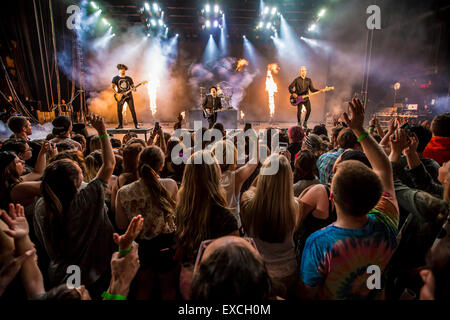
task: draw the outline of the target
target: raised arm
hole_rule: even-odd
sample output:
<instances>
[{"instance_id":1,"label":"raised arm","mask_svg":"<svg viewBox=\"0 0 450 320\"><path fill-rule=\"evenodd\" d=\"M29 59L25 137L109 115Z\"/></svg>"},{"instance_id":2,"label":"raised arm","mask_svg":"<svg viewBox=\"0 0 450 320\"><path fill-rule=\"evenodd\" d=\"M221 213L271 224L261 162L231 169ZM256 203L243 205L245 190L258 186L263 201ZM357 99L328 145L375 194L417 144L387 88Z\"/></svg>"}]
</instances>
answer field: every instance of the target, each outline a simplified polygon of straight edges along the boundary
<instances>
[{"instance_id":1,"label":"raised arm","mask_svg":"<svg viewBox=\"0 0 450 320\"><path fill-rule=\"evenodd\" d=\"M49 141L45 141L42 146L38 155L34 168L32 172L22 177L23 181L35 181L41 178L44 172L46 165L46 156L47 152L51 149L51 146Z\"/></svg>"},{"instance_id":2,"label":"raised arm","mask_svg":"<svg viewBox=\"0 0 450 320\"><path fill-rule=\"evenodd\" d=\"M115 158L113 150L108 134L107 135L105 124L103 118L96 116L91 116L89 120L91 124L97 132L100 138L101 142L103 163L97 174L96 178L100 179L106 183L108 183L111 177L114 170L115 164Z\"/></svg>"},{"instance_id":3,"label":"raised arm","mask_svg":"<svg viewBox=\"0 0 450 320\"><path fill-rule=\"evenodd\" d=\"M389 145L390 138L394 133L396 129L397 126L396 121L394 118L391 118L388 124L388 133L382 137L382 140L380 141L380 145L384 147Z\"/></svg>"},{"instance_id":4,"label":"raised arm","mask_svg":"<svg viewBox=\"0 0 450 320\"><path fill-rule=\"evenodd\" d=\"M258 136L256 132L252 129L254 132L254 136L249 137L249 139L252 139L252 144L256 142L256 154L253 153L253 157L244 165L236 170L236 178L235 193L236 195L240 194L241 189L244 182L251 176L258 166L259 160L259 156L260 148Z\"/></svg>"},{"instance_id":5,"label":"raised arm","mask_svg":"<svg viewBox=\"0 0 450 320\"><path fill-rule=\"evenodd\" d=\"M164 133L161 126L160 125L158 133L159 137L159 146L164 153L165 155L167 152L167 148L166 141L164 135Z\"/></svg>"},{"instance_id":6,"label":"raised arm","mask_svg":"<svg viewBox=\"0 0 450 320\"><path fill-rule=\"evenodd\" d=\"M29 226L24 214L24 208L20 205L9 204L9 212L1 211L0 213L4 221L5 221L9 228L5 233L14 239L15 249L15 256L17 257L25 255L31 258L24 260L21 271L21 277L24 288L28 298L31 298L37 295L45 293L45 291L42 274L37 264L37 260L33 257L35 253L34 245L29 238Z\"/></svg>"},{"instance_id":7,"label":"raised arm","mask_svg":"<svg viewBox=\"0 0 450 320\"><path fill-rule=\"evenodd\" d=\"M346 124L353 132L359 140L364 152L372 166L373 170L379 177L382 183L384 191L389 193L393 197L395 198L395 191L393 179L393 174L391 164L385 153L373 138L364 130L363 125L365 112L362 104L359 99L354 99L349 104L352 114L352 118L346 113L343 114ZM394 204L397 204L396 200Z\"/></svg>"}]
</instances>

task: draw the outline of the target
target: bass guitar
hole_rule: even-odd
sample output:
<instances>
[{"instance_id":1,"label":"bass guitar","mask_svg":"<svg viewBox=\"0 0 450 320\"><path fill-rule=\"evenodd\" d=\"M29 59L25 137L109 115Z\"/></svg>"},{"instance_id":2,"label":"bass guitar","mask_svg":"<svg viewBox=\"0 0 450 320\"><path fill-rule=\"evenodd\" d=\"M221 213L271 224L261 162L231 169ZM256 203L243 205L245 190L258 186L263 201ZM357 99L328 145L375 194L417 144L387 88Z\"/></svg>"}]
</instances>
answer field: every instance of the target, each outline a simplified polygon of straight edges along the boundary
<instances>
[{"instance_id":1,"label":"bass guitar","mask_svg":"<svg viewBox=\"0 0 450 320\"><path fill-rule=\"evenodd\" d=\"M327 85L327 87L316 92L304 95L298 96L294 96L294 94L291 94L290 98L290 102L292 106L296 106L307 101L305 100L309 98L312 96L317 94L334 90L334 88L333 86L329 87Z\"/></svg>"},{"instance_id":2,"label":"bass guitar","mask_svg":"<svg viewBox=\"0 0 450 320\"><path fill-rule=\"evenodd\" d=\"M125 92L120 93L116 92L114 95L115 100L118 102L120 102L123 98L127 96L134 90L143 85L145 85L149 82L148 81L144 81L133 87L129 90Z\"/></svg>"}]
</instances>

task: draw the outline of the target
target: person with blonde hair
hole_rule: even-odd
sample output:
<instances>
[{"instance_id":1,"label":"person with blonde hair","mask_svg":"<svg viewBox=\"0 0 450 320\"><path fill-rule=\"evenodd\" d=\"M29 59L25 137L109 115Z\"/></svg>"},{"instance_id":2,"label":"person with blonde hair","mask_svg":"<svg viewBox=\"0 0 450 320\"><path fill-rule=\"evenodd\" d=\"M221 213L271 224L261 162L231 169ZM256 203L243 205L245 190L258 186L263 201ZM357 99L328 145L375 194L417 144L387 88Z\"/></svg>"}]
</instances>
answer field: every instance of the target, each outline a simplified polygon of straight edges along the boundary
<instances>
[{"instance_id":1,"label":"person with blonde hair","mask_svg":"<svg viewBox=\"0 0 450 320\"><path fill-rule=\"evenodd\" d=\"M186 164L182 185L178 194L178 201L176 209L176 216L177 252L176 256L182 265L180 277L180 291L184 299L188 299L191 285L195 260L200 244L205 240L213 239L228 235L239 235L238 228L236 220L228 208L224 190L220 183L221 173L219 165L217 160L210 151L199 151L190 156Z\"/></svg>"},{"instance_id":2,"label":"person with blonde hair","mask_svg":"<svg viewBox=\"0 0 450 320\"><path fill-rule=\"evenodd\" d=\"M244 229L250 237L254 238L259 251L263 257L273 281L276 294L282 297L287 297L288 293L293 289L297 281L297 265L293 235L300 220L301 212L301 206L294 197L292 172L290 162L284 155L273 154L263 162L262 170L274 166L277 160L279 165L277 173L273 175L259 174L255 185L242 195L241 204L241 214Z\"/></svg>"},{"instance_id":3,"label":"person with blonde hair","mask_svg":"<svg viewBox=\"0 0 450 320\"><path fill-rule=\"evenodd\" d=\"M212 152L219 162L221 171L221 184L226 193L226 200L231 212L232 212L236 219L240 229L242 225L239 210L239 204L241 189L243 184L251 175L258 166L258 161L249 161L244 165L238 168L237 167L237 161L238 153L236 148L232 141L228 140L221 140L213 145ZM233 155L233 161L229 161L227 154Z\"/></svg>"}]
</instances>

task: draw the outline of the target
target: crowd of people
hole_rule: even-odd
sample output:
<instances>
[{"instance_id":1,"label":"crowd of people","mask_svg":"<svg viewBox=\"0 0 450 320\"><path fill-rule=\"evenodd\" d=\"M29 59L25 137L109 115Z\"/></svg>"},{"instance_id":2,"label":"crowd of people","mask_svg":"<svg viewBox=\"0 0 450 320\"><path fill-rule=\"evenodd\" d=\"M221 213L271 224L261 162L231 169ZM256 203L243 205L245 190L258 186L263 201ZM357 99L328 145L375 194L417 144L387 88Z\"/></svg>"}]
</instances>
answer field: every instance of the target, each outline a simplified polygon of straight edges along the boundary
<instances>
[{"instance_id":1,"label":"crowd of people","mask_svg":"<svg viewBox=\"0 0 450 320\"><path fill-rule=\"evenodd\" d=\"M203 301L305 299L342 300L350 299L365 300L448 300L450 296L450 113L437 115L429 125L413 124L398 118L392 119L385 130L374 117L364 129L365 111L359 99L353 99L341 121L329 131L323 124L308 130L295 126L286 130L269 128L264 131L265 138L256 134L256 152L251 152L251 138L245 138L244 154L240 154L236 132L226 133L221 123L180 137L157 128L146 142L133 134L126 134L121 141L108 136L102 117L89 115L88 125L74 124L64 115L53 120L53 131L43 140L29 140L33 129L27 118L15 116L7 122L13 136L0 143L0 299L64 300L198 300ZM210 129L222 133L222 138L195 140L207 136ZM285 150L273 141L285 142L288 146ZM184 160L175 162L174 153ZM267 173L276 166L276 172Z\"/></svg>"}]
</instances>

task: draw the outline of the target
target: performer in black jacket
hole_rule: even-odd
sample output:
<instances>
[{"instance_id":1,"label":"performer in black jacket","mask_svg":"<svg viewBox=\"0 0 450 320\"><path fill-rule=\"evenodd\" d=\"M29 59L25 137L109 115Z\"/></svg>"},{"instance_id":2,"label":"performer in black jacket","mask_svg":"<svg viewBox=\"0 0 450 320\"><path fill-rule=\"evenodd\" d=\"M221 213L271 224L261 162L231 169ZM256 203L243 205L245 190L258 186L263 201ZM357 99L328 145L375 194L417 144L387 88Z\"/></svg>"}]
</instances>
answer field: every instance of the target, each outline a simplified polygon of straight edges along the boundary
<instances>
[{"instance_id":1,"label":"performer in black jacket","mask_svg":"<svg viewBox=\"0 0 450 320\"><path fill-rule=\"evenodd\" d=\"M212 113L211 111L217 110L222 108L221 100L222 99L217 96L217 88L215 87L211 87L210 90L210 94L206 95L202 103L202 108L209 114L204 116L208 121L209 125L209 129L211 129L215 123L217 119L217 113L215 112Z\"/></svg>"},{"instance_id":2,"label":"performer in black jacket","mask_svg":"<svg viewBox=\"0 0 450 320\"><path fill-rule=\"evenodd\" d=\"M320 91L314 87L311 79L306 77L307 70L305 66L302 66L300 70L300 76L295 79L289 86L289 92L294 95L295 99L298 96L304 95L309 93L309 91L313 92ZM309 118L311 111L311 103L308 97L304 103L306 109L306 113L303 125L303 129L307 129L307 122ZM297 107L297 115L298 125L301 126L301 118L302 102Z\"/></svg>"}]
</instances>

